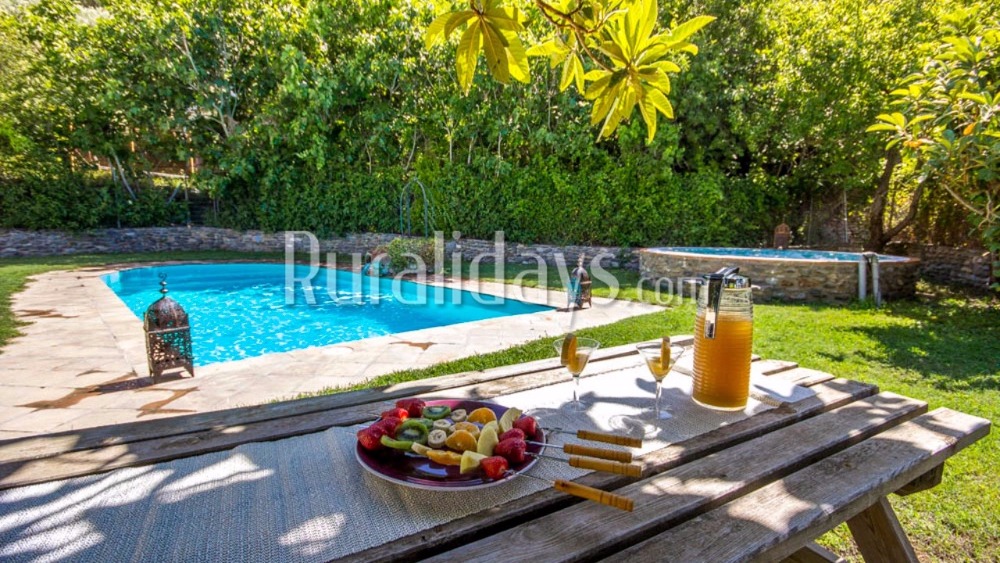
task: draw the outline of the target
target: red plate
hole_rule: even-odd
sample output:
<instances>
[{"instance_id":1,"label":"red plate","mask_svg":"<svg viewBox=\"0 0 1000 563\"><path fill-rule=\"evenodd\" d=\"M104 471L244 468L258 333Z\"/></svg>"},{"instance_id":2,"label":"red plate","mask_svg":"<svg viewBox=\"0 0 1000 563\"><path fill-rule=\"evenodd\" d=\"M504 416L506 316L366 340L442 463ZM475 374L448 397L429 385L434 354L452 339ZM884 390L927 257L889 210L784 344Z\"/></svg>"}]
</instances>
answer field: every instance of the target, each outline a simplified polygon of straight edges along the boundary
<instances>
[{"instance_id":1,"label":"red plate","mask_svg":"<svg viewBox=\"0 0 1000 563\"><path fill-rule=\"evenodd\" d=\"M398 450L369 451L356 444L356 457L363 468L381 478L404 486L421 489L453 491L477 489L496 485L514 479L517 473L526 472L538 462L538 458L528 457L524 463L514 465L510 468L516 473L499 480L489 480L479 471L462 475L458 466L445 466L418 455ZM438 405L445 405L453 409L464 409L468 412L484 406L492 409L499 419L508 408L498 404L471 400L427 400L427 406ZM528 444L527 452L538 453L542 450L542 446ZM545 443L543 431L539 430L536 442Z\"/></svg>"}]
</instances>

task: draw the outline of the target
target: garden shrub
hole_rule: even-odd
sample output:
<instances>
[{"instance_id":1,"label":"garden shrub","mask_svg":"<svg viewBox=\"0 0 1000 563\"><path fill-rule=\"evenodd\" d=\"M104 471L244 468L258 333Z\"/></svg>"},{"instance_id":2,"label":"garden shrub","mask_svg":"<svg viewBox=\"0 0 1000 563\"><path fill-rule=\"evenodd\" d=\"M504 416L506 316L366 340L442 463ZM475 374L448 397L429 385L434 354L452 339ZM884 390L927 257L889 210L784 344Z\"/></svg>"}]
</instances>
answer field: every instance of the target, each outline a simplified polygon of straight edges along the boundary
<instances>
[{"instance_id":1,"label":"garden shrub","mask_svg":"<svg viewBox=\"0 0 1000 563\"><path fill-rule=\"evenodd\" d=\"M435 247L433 238L408 238L400 237L391 241L385 249L389 259L389 264L392 270L397 273L407 270L412 272L421 271L420 264L417 258L422 261L423 271L432 271L435 266Z\"/></svg>"}]
</instances>

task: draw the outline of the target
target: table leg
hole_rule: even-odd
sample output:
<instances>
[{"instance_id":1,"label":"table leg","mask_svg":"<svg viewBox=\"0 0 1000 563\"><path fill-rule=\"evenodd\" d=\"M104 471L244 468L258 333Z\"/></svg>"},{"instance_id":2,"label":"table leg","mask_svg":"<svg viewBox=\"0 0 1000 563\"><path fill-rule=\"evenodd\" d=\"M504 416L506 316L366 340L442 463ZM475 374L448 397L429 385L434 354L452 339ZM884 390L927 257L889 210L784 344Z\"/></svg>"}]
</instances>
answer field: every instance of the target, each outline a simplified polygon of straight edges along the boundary
<instances>
[{"instance_id":1,"label":"table leg","mask_svg":"<svg viewBox=\"0 0 1000 563\"><path fill-rule=\"evenodd\" d=\"M905 496L930 489L938 485L942 482L943 476L944 462L926 473L915 479L895 492L900 496Z\"/></svg>"},{"instance_id":2,"label":"table leg","mask_svg":"<svg viewBox=\"0 0 1000 563\"><path fill-rule=\"evenodd\" d=\"M907 562L918 563L918 559L887 498L882 497L871 506L847 521L848 526L865 561L870 562Z\"/></svg>"},{"instance_id":3,"label":"table leg","mask_svg":"<svg viewBox=\"0 0 1000 563\"><path fill-rule=\"evenodd\" d=\"M791 555L781 561L781 563L846 563L845 559L813 542L807 545Z\"/></svg>"}]
</instances>

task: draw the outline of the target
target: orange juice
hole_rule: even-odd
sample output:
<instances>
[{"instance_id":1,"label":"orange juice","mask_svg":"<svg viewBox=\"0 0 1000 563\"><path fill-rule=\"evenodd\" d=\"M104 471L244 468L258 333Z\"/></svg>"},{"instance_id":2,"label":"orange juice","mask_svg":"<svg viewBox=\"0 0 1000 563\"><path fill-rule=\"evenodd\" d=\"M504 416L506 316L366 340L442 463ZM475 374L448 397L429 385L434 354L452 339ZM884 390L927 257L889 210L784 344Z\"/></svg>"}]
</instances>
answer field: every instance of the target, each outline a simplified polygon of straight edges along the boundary
<instances>
[{"instance_id":1,"label":"orange juice","mask_svg":"<svg viewBox=\"0 0 1000 563\"><path fill-rule=\"evenodd\" d=\"M666 362L661 360L665 357L663 356L658 356L652 357L646 356L645 359L650 372L656 381L662 381L672 367L672 363L669 356L665 356Z\"/></svg>"},{"instance_id":2,"label":"orange juice","mask_svg":"<svg viewBox=\"0 0 1000 563\"><path fill-rule=\"evenodd\" d=\"M700 309L696 318L694 334L694 380L693 397L696 402L709 407L724 410L740 410L745 408L749 394L749 383L752 337L752 317L744 312L722 311L718 313L715 339L709 339L704 337L705 311Z\"/></svg>"},{"instance_id":3,"label":"orange juice","mask_svg":"<svg viewBox=\"0 0 1000 563\"><path fill-rule=\"evenodd\" d=\"M572 375L576 376L580 375L587 365L589 358L589 352L582 352L578 351L574 356L570 357L567 366L568 369Z\"/></svg>"}]
</instances>

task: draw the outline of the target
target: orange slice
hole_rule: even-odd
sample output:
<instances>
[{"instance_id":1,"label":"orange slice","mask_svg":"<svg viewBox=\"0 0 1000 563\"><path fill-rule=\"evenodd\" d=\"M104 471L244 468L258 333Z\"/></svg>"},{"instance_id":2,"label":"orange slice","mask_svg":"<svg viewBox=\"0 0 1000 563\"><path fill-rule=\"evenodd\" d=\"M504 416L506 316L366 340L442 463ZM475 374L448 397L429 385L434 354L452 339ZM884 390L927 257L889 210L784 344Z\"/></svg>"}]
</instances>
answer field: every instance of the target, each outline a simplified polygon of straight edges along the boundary
<instances>
[{"instance_id":1,"label":"orange slice","mask_svg":"<svg viewBox=\"0 0 1000 563\"><path fill-rule=\"evenodd\" d=\"M577 339L574 333L569 333L564 339L562 344L560 362L561 360L561 365L566 366L573 362L577 354Z\"/></svg>"},{"instance_id":2,"label":"orange slice","mask_svg":"<svg viewBox=\"0 0 1000 563\"><path fill-rule=\"evenodd\" d=\"M464 452L469 450L476 451L477 449L477 439L469 432L465 430L457 430L449 436L445 443L447 447L458 452Z\"/></svg>"},{"instance_id":3,"label":"orange slice","mask_svg":"<svg viewBox=\"0 0 1000 563\"><path fill-rule=\"evenodd\" d=\"M444 465L449 465L460 466L462 456L458 453L450 451L438 450L433 449L427 451L426 454L428 458L437 463Z\"/></svg>"},{"instance_id":4,"label":"orange slice","mask_svg":"<svg viewBox=\"0 0 1000 563\"><path fill-rule=\"evenodd\" d=\"M454 432L461 430L465 430L474 436L477 440L480 435L480 429L474 424L470 422L464 421L456 423L451 427L451 431Z\"/></svg>"},{"instance_id":5,"label":"orange slice","mask_svg":"<svg viewBox=\"0 0 1000 563\"><path fill-rule=\"evenodd\" d=\"M474 410L468 414L467 419L468 422L484 424L488 423L488 422L497 420L496 414L488 407L481 407Z\"/></svg>"},{"instance_id":6,"label":"orange slice","mask_svg":"<svg viewBox=\"0 0 1000 563\"><path fill-rule=\"evenodd\" d=\"M671 352L671 341L670 337L663 337L660 349L660 361L661 369L666 370L670 368Z\"/></svg>"}]
</instances>

